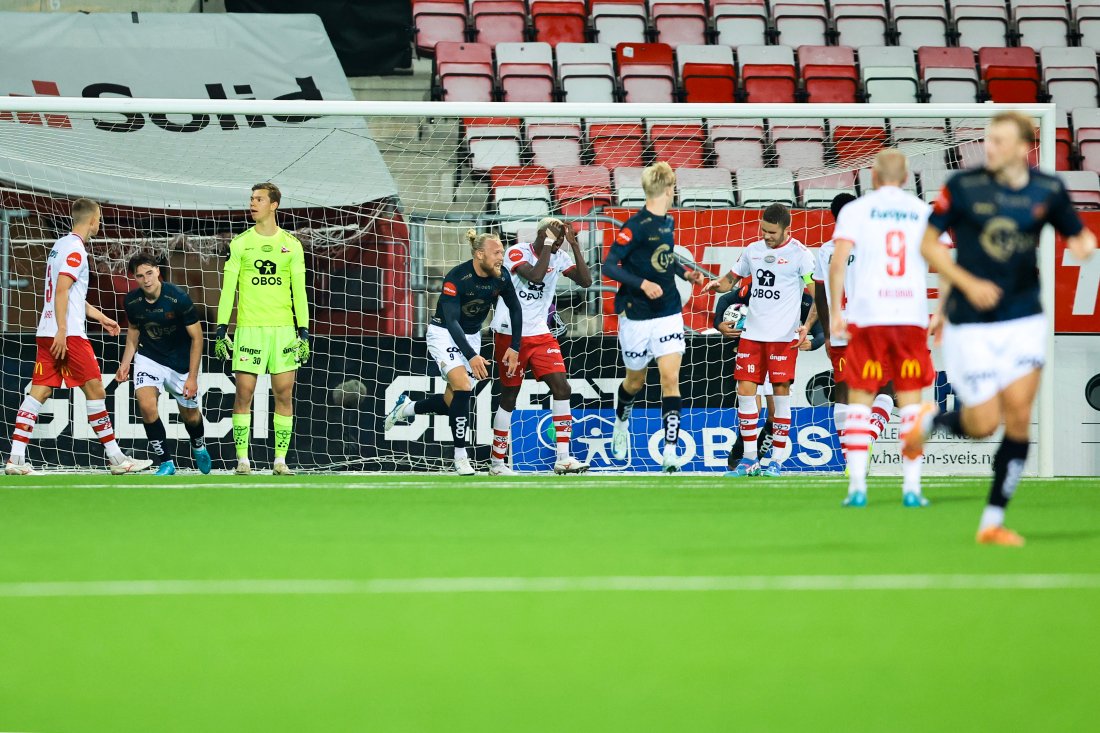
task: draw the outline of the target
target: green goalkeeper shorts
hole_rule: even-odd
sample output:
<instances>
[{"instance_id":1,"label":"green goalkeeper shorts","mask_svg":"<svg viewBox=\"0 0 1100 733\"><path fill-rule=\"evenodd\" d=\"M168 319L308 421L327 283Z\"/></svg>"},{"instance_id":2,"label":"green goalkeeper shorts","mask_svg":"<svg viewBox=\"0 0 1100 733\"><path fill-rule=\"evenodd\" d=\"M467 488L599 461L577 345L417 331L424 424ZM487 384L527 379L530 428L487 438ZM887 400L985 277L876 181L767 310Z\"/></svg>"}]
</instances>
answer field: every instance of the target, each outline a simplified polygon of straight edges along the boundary
<instances>
[{"instance_id":1,"label":"green goalkeeper shorts","mask_svg":"<svg viewBox=\"0 0 1100 733\"><path fill-rule=\"evenodd\" d=\"M250 327L238 327L233 335L234 339L233 371L257 374L277 374L295 370L299 368L296 345L298 337L294 326L283 326L267 327L254 326Z\"/></svg>"}]
</instances>

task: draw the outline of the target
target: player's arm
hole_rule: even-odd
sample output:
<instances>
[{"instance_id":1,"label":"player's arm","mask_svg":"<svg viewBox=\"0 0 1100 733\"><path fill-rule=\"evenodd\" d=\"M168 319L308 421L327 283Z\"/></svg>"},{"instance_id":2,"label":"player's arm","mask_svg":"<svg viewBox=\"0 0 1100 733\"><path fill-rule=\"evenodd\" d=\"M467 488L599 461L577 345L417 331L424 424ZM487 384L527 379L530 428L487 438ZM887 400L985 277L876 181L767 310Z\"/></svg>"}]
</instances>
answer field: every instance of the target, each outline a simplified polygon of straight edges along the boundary
<instances>
[{"instance_id":1,"label":"player's arm","mask_svg":"<svg viewBox=\"0 0 1100 733\"><path fill-rule=\"evenodd\" d=\"M565 225L565 232L566 239L571 248L574 262L574 266L567 269L563 274L582 288L587 288L591 286L593 281L590 269L579 244L575 231L572 226Z\"/></svg>"},{"instance_id":2,"label":"player's arm","mask_svg":"<svg viewBox=\"0 0 1100 733\"><path fill-rule=\"evenodd\" d=\"M703 292L712 292L725 293L732 289L738 279L748 276L750 273L744 251L735 263L733 268L722 277L709 282L703 287Z\"/></svg>"},{"instance_id":3,"label":"player's arm","mask_svg":"<svg viewBox=\"0 0 1100 733\"><path fill-rule=\"evenodd\" d=\"M66 344L67 332L67 314L69 302L69 293L74 280L69 274L63 272L58 276L54 296L54 314L57 330L49 352L58 360L65 358L67 348Z\"/></svg>"},{"instance_id":4,"label":"player's arm","mask_svg":"<svg viewBox=\"0 0 1100 733\"><path fill-rule=\"evenodd\" d=\"M298 332L298 340L296 344L298 365L307 363L310 355L309 342L309 308L306 290L306 270L304 256L304 250L298 241L291 262L290 270L292 305Z\"/></svg>"},{"instance_id":5,"label":"player's arm","mask_svg":"<svg viewBox=\"0 0 1100 733\"><path fill-rule=\"evenodd\" d=\"M197 396L198 389L197 380L201 365L201 361L204 349L204 335L200 323L196 322L186 326L186 331L191 339L191 345L189 357L189 369L183 390L183 397L188 398L193 398Z\"/></svg>"},{"instance_id":6,"label":"player's arm","mask_svg":"<svg viewBox=\"0 0 1100 733\"><path fill-rule=\"evenodd\" d=\"M127 329L126 342L120 364L115 376L117 381L122 382L128 380L131 365L139 345L140 335L140 327L133 325L134 322L131 316L130 324Z\"/></svg>"},{"instance_id":7,"label":"player's arm","mask_svg":"<svg viewBox=\"0 0 1100 733\"><path fill-rule=\"evenodd\" d=\"M833 303L843 303L845 285L849 258L855 243L850 239L834 237L834 251L829 271L829 297ZM830 333L838 338L847 339L849 335L842 311L839 309L830 313ZM844 211L841 211L841 219L844 219Z\"/></svg>"},{"instance_id":8,"label":"player's arm","mask_svg":"<svg viewBox=\"0 0 1100 733\"><path fill-rule=\"evenodd\" d=\"M925 231L921 244L921 254L930 268L937 272L941 281L956 288L979 310L985 311L994 308L1001 299L1002 290L992 282L975 276L955 262L948 247L940 242L943 231L930 222Z\"/></svg>"},{"instance_id":9,"label":"player's arm","mask_svg":"<svg viewBox=\"0 0 1100 733\"><path fill-rule=\"evenodd\" d=\"M1072 203L1068 193L1059 178L1058 190L1054 196L1047 215L1048 220L1054 227L1066 240L1067 247L1074 257L1082 261L1088 259L1097 247L1097 238L1092 231L1085 227Z\"/></svg>"},{"instance_id":10,"label":"player's arm","mask_svg":"<svg viewBox=\"0 0 1100 733\"><path fill-rule=\"evenodd\" d=\"M737 303L739 294L736 292L728 292L719 299L716 308L713 320L713 327L723 335L728 338L739 338L742 332L735 328L733 323L723 320L724 314L729 307Z\"/></svg>"},{"instance_id":11,"label":"player's arm","mask_svg":"<svg viewBox=\"0 0 1100 733\"><path fill-rule=\"evenodd\" d=\"M663 296L663 288L659 285L630 272L621 264L629 252L634 240L634 236L630 229L624 226L618 234L603 263L603 274L608 278L640 290L650 299L655 299Z\"/></svg>"},{"instance_id":12,"label":"player's arm","mask_svg":"<svg viewBox=\"0 0 1100 733\"><path fill-rule=\"evenodd\" d=\"M223 272L223 279L217 312L217 325L215 337L215 353L216 357L226 360L230 359L232 354L232 342L228 336L228 327L237 293L240 270L240 253L239 248L235 248L236 240L230 244L230 251Z\"/></svg>"},{"instance_id":13,"label":"player's arm","mask_svg":"<svg viewBox=\"0 0 1100 733\"><path fill-rule=\"evenodd\" d=\"M518 365L518 352L520 348L522 337L523 315L520 301L510 278L505 278L505 286L501 294L509 313L510 321L512 325L511 344L503 358L508 377L514 376Z\"/></svg>"},{"instance_id":14,"label":"player's arm","mask_svg":"<svg viewBox=\"0 0 1100 733\"><path fill-rule=\"evenodd\" d=\"M814 280L814 307L815 315L822 328L826 342L830 339L830 313L828 301L825 290L825 283L821 280Z\"/></svg>"},{"instance_id":15,"label":"player's arm","mask_svg":"<svg viewBox=\"0 0 1100 733\"><path fill-rule=\"evenodd\" d=\"M518 274L530 283L542 283L547 272L552 252L550 247L545 246L545 242L547 231L545 227L537 231L533 248L541 251L534 266L527 262L521 262L511 271ZM562 236L561 231L556 231L556 236Z\"/></svg>"},{"instance_id":16,"label":"player's arm","mask_svg":"<svg viewBox=\"0 0 1100 733\"><path fill-rule=\"evenodd\" d=\"M109 317L97 308L86 302L85 307L86 317L102 325L109 335L116 336L121 333L121 328L115 320Z\"/></svg>"}]
</instances>

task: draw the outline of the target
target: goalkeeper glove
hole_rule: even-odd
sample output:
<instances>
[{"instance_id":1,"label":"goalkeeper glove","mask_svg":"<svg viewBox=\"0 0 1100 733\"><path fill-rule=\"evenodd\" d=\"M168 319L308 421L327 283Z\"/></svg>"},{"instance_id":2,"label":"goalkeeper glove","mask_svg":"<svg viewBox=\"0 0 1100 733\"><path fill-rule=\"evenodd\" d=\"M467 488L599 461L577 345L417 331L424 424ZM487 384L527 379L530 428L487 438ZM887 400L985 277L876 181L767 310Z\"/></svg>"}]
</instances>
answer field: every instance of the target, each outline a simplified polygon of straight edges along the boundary
<instances>
[{"instance_id":1,"label":"goalkeeper glove","mask_svg":"<svg viewBox=\"0 0 1100 733\"><path fill-rule=\"evenodd\" d=\"M228 361L232 359L233 343L227 334L227 325L219 325L216 330L215 339L214 351L216 358Z\"/></svg>"},{"instance_id":2,"label":"goalkeeper glove","mask_svg":"<svg viewBox=\"0 0 1100 733\"><path fill-rule=\"evenodd\" d=\"M307 363L310 357L309 336L308 329L304 328L298 328L298 339L295 345L296 353L296 359L299 364L303 365Z\"/></svg>"}]
</instances>

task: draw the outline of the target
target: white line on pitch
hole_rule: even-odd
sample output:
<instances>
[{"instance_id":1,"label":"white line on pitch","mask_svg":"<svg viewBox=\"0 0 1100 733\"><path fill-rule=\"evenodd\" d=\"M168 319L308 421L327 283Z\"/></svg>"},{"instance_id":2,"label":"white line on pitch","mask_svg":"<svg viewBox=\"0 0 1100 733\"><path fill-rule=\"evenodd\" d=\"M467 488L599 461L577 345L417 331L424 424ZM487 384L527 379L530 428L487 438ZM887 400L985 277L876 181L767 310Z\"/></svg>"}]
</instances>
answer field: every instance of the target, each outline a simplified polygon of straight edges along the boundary
<instances>
[{"instance_id":1,"label":"white line on pitch","mask_svg":"<svg viewBox=\"0 0 1100 733\"><path fill-rule=\"evenodd\" d=\"M1100 574L901 574L887 575L700 576L495 577L353 579L138 580L0 582L0 598L67 598L163 596L291 596L314 595L345 596L374 595L575 593L664 592L809 592L832 591L1028 590L1100 589Z\"/></svg>"}]
</instances>

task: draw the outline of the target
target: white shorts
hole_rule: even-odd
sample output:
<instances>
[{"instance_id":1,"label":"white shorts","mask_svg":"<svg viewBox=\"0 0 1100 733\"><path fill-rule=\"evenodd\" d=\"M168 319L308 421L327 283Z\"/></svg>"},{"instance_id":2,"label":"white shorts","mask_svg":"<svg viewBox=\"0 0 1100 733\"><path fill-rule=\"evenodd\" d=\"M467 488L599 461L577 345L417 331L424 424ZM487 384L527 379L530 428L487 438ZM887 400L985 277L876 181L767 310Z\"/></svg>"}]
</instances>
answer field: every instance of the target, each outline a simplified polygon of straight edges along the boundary
<instances>
[{"instance_id":1,"label":"white shorts","mask_svg":"<svg viewBox=\"0 0 1100 733\"><path fill-rule=\"evenodd\" d=\"M654 319L642 320L632 320L623 316L619 318L619 342L626 368L633 371L639 371L646 368L651 361L665 355L675 353L685 353L684 323L682 313L677 313L672 315Z\"/></svg>"},{"instance_id":2,"label":"white shorts","mask_svg":"<svg viewBox=\"0 0 1100 733\"><path fill-rule=\"evenodd\" d=\"M436 325L429 325L426 334L427 345L429 353L438 366L441 373L444 377L451 371L459 366L463 366L472 380L476 382L469 363L447 329ZM465 334L467 342L475 353L480 353L481 343L481 333Z\"/></svg>"},{"instance_id":3,"label":"white shorts","mask_svg":"<svg viewBox=\"0 0 1100 733\"><path fill-rule=\"evenodd\" d=\"M1046 315L1038 314L1022 318L990 323L946 324L944 328L943 347L942 351L948 379L958 399L965 405L977 405L987 402L1012 383L1045 364L1047 322Z\"/></svg>"},{"instance_id":4,"label":"white shorts","mask_svg":"<svg viewBox=\"0 0 1100 733\"><path fill-rule=\"evenodd\" d=\"M138 353L134 358L133 371L134 391L146 387L153 387L166 392L174 398L180 406L188 408L199 408L199 400L183 397L183 391L187 375L174 370Z\"/></svg>"}]
</instances>

